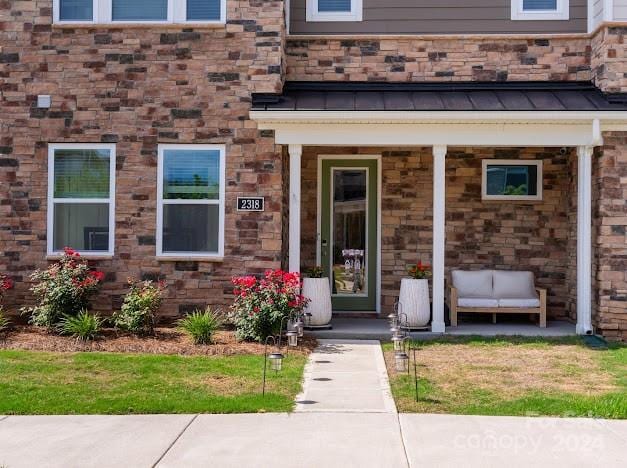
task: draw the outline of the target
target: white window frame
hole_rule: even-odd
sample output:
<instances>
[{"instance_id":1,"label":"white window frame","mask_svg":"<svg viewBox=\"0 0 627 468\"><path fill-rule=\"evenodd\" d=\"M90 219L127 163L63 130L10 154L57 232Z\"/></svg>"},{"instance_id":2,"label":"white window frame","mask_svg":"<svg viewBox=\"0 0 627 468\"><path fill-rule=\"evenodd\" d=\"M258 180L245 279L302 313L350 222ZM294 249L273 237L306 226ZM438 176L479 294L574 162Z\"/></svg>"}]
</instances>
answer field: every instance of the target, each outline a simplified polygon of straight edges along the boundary
<instances>
[{"instance_id":1,"label":"white window frame","mask_svg":"<svg viewBox=\"0 0 627 468\"><path fill-rule=\"evenodd\" d=\"M334 22L349 21L358 22L363 20L363 0L351 0L351 10L348 12L318 12L318 0L307 0L306 9L306 20L309 22Z\"/></svg>"},{"instance_id":2,"label":"white window frame","mask_svg":"<svg viewBox=\"0 0 627 468\"><path fill-rule=\"evenodd\" d=\"M541 201L543 198L543 160L520 160L498 159L482 159L482 200L520 201ZM495 166L501 166L505 165L510 166L530 166L535 165L537 168L537 179L536 183L537 191L536 195L487 195L487 168L494 165Z\"/></svg>"},{"instance_id":3,"label":"white window frame","mask_svg":"<svg viewBox=\"0 0 627 468\"><path fill-rule=\"evenodd\" d=\"M53 0L53 21L57 24L160 24L226 24L226 0L220 0L221 16L219 20L187 20L187 0L167 0L167 20L114 21L112 17L112 6L113 0L93 0L93 20L66 21L60 19L60 0Z\"/></svg>"},{"instance_id":4,"label":"white window frame","mask_svg":"<svg viewBox=\"0 0 627 468\"><path fill-rule=\"evenodd\" d=\"M226 164L225 149L225 145L189 144L158 144L157 191L157 216L156 239L156 256L159 258L181 258L220 259L224 257L225 209ZM178 199L170 199L164 200L163 195L163 182L164 152L168 150L201 150L219 151L220 177L219 200L209 199L198 200ZM168 204L175 205L188 205L192 204L203 205L219 205L219 213L218 252L206 253L208 252L163 252L163 207Z\"/></svg>"},{"instance_id":5,"label":"white window frame","mask_svg":"<svg viewBox=\"0 0 627 468\"><path fill-rule=\"evenodd\" d=\"M87 257L111 257L114 255L115 243L115 186L116 164L116 144L73 143L53 144L48 144L48 192L47 215L47 256L54 256L63 254L64 251L54 250L54 205L58 203L74 204L97 203L109 205L109 247L107 251L87 251L75 249L81 255ZM54 158L56 150L67 150L65 149L109 150L110 158L109 189L109 198L54 198Z\"/></svg>"},{"instance_id":6,"label":"white window frame","mask_svg":"<svg viewBox=\"0 0 627 468\"><path fill-rule=\"evenodd\" d=\"M511 0L511 20L569 20L569 0L557 0L557 8L554 10L523 10L523 0Z\"/></svg>"}]
</instances>

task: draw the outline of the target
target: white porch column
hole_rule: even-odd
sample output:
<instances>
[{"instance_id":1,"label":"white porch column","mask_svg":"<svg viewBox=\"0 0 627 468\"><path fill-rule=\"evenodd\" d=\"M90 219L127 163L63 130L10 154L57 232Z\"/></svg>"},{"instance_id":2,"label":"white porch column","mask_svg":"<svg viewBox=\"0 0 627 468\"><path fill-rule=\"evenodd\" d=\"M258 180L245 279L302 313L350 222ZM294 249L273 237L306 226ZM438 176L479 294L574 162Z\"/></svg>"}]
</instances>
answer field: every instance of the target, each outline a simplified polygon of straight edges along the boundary
<instances>
[{"instance_id":1,"label":"white porch column","mask_svg":"<svg viewBox=\"0 0 627 468\"><path fill-rule=\"evenodd\" d=\"M434 160L433 171L433 230L432 267L433 271L432 282L432 303L433 315L431 328L432 332L441 333L445 332L444 311L444 296L445 238L445 198L446 194L445 163L447 148L445 145L433 146L433 156Z\"/></svg>"},{"instance_id":2,"label":"white porch column","mask_svg":"<svg viewBox=\"0 0 627 468\"><path fill-rule=\"evenodd\" d=\"M289 184L289 272L300 272L301 229L301 167L302 145L290 144L288 148L290 158L289 169L290 173Z\"/></svg>"},{"instance_id":3,"label":"white porch column","mask_svg":"<svg viewBox=\"0 0 627 468\"><path fill-rule=\"evenodd\" d=\"M589 146L577 146L578 167L577 241L577 318L576 333L581 334L587 334L592 332L591 317L592 298L591 293L592 280L591 273L592 264L591 247L592 242L591 235L591 214L592 202L591 198L592 182L592 159L593 147Z\"/></svg>"}]
</instances>

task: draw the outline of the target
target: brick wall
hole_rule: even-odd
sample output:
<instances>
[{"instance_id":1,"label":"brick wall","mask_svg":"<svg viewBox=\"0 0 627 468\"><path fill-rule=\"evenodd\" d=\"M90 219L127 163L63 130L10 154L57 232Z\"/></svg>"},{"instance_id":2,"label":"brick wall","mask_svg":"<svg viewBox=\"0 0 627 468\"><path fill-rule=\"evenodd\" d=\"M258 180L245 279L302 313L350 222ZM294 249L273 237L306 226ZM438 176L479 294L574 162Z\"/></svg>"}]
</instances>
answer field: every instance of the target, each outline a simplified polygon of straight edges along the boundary
<instances>
[{"instance_id":1,"label":"brick wall","mask_svg":"<svg viewBox=\"0 0 627 468\"><path fill-rule=\"evenodd\" d=\"M282 85L284 25L281 1L228 0L228 25L220 27L194 28L168 26L67 28L51 25L52 0L0 1L0 113L0 190L1 242L0 271L7 271L17 279L17 287L6 297L10 307L32 301L25 281L34 269L46 267L47 149L48 142L115 142L117 146L116 242L114 259L95 262L107 273L107 281L96 308L109 310L117 305L127 277L165 277L171 285L163 313L174 314L191 307L227 303L231 275L258 272L281 265L283 186L280 148L275 145L273 132L259 131L248 117L251 92L278 92ZM157 143L210 143L226 145L227 179L225 262L161 262L155 258ZM237 195L266 195L266 212L241 215L234 210ZM52 94L51 110L35 109L36 94Z\"/></svg>"},{"instance_id":2,"label":"brick wall","mask_svg":"<svg viewBox=\"0 0 627 468\"><path fill-rule=\"evenodd\" d=\"M477 269L482 268L513 269L528 269L535 273L538 285L549 290L549 317L562 317L566 315L566 305L569 293L566 279L569 263L567 248L569 241L569 163L576 156L572 153L564 155L556 148L532 149L450 148L447 163L446 267L448 272L453 268ZM406 266L420 260L431 263L432 233L432 157L430 148L403 149L351 148L312 148L304 148L303 165L302 264L307 268L315 263L317 154L382 154L382 301L384 313L388 313L397 297L401 278L405 275ZM523 203L481 201L481 160L487 158L524 159L542 159L544 163L544 196L541 202Z\"/></svg>"},{"instance_id":3,"label":"brick wall","mask_svg":"<svg viewBox=\"0 0 627 468\"><path fill-rule=\"evenodd\" d=\"M335 38L323 39L297 39L287 41L287 80L315 81L320 80L349 81L491 81L524 80L544 81L551 80L590 80L590 40L586 38L560 38L504 39L500 38L468 39L449 39L437 38L431 39L419 38L356 40Z\"/></svg>"}]
</instances>

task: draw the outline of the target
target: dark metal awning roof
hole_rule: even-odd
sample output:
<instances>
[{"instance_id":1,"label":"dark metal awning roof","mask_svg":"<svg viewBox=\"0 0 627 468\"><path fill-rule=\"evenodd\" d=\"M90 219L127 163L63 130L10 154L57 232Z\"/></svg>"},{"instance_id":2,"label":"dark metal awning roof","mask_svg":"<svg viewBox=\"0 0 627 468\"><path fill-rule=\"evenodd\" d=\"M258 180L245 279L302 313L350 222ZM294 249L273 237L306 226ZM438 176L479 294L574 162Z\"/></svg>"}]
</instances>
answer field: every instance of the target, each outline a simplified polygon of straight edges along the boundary
<instances>
[{"instance_id":1,"label":"dark metal awning roof","mask_svg":"<svg viewBox=\"0 0 627 468\"><path fill-rule=\"evenodd\" d=\"M615 94L604 94L590 82L479 82L457 83L447 82L409 83L323 82L286 82L282 94L253 94L253 111L444 111L627 111L627 93Z\"/></svg>"}]
</instances>

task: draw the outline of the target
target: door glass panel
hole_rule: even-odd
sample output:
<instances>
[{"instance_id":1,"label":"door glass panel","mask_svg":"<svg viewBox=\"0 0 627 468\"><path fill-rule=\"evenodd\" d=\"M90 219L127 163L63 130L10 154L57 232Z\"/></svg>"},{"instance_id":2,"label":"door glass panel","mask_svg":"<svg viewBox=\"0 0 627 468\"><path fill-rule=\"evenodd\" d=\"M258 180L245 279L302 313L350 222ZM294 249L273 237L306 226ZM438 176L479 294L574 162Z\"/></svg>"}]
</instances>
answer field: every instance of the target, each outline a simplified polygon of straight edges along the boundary
<instances>
[{"instance_id":1,"label":"door glass panel","mask_svg":"<svg viewBox=\"0 0 627 468\"><path fill-rule=\"evenodd\" d=\"M332 221L331 225L332 235L332 263L333 293L339 295L367 295L366 247L367 241L367 207L368 203L367 170L363 169L334 169L333 177Z\"/></svg>"}]
</instances>

